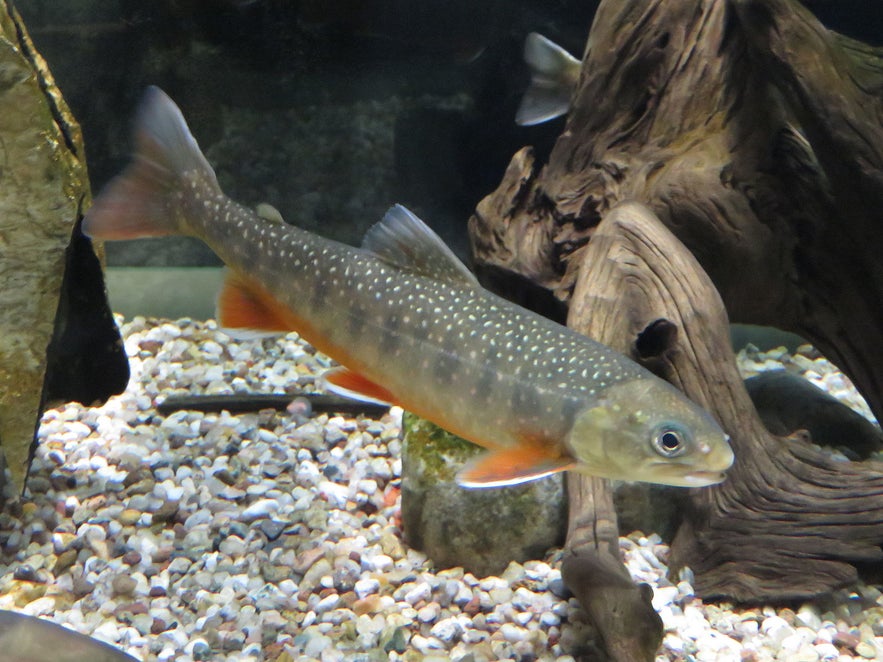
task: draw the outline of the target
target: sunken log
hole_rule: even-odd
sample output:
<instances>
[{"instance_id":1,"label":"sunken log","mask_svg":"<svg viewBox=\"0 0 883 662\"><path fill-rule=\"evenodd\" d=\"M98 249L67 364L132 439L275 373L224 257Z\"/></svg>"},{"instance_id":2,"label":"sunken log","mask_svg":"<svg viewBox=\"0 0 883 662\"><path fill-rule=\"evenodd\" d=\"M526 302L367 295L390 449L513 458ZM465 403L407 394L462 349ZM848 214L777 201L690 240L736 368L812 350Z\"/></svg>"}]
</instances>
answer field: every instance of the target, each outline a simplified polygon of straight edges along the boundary
<instances>
[{"instance_id":1,"label":"sunken log","mask_svg":"<svg viewBox=\"0 0 883 662\"><path fill-rule=\"evenodd\" d=\"M617 520L610 483L607 479L569 473L567 477L568 513L568 528L564 555L561 566L562 579L586 611L590 621L597 631L607 657L616 662L653 662L663 635L663 622L652 606L653 589L646 583L634 584L620 558ZM595 659L589 650L576 650L577 659ZM590 646L590 642L579 642L580 645Z\"/></svg>"},{"instance_id":2,"label":"sunken log","mask_svg":"<svg viewBox=\"0 0 883 662\"><path fill-rule=\"evenodd\" d=\"M712 413L730 434L737 460L723 485L689 491L685 518L672 544L671 568L689 565L695 574L694 590L704 597L727 597L742 601L786 601L814 597L857 580L855 564L883 560L883 463L838 461L797 435L793 438L775 437L766 430L744 387L729 341L727 314L715 288L696 260L648 209L635 203L623 203L608 212L581 256L582 265L574 292L569 325L627 354L671 382Z\"/></svg>"},{"instance_id":3,"label":"sunken log","mask_svg":"<svg viewBox=\"0 0 883 662\"><path fill-rule=\"evenodd\" d=\"M689 492L683 523L672 544L672 567L691 566L699 596L770 602L809 598L857 580L856 565L883 559L883 470L879 464L836 462L800 439L775 438L763 427L742 384L728 340L727 320L792 329L812 342L852 378L879 419L883 417L883 267L877 257L883 247L883 151L880 52L828 32L798 3L788 0L701 1L604 0L596 15L567 124L544 168L535 163L529 147L514 155L498 189L479 204L470 222L470 237L477 266L512 271L545 287L570 305L569 325L638 359L639 346L654 356L643 362L711 411L731 436L737 460L723 485ZM633 206L613 208L627 200L641 201L652 212ZM570 516L591 523L595 515L583 512Z\"/></svg>"}]
</instances>

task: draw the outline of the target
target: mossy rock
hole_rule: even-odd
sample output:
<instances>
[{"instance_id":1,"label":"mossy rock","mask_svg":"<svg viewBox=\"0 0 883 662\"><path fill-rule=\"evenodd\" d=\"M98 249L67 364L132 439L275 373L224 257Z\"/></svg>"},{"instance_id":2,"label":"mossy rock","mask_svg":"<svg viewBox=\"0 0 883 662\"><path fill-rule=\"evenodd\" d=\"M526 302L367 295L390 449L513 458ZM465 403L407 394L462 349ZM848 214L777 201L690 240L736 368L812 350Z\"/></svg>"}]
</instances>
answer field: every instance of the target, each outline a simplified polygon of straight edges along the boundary
<instances>
[{"instance_id":1,"label":"mossy rock","mask_svg":"<svg viewBox=\"0 0 883 662\"><path fill-rule=\"evenodd\" d=\"M460 566L477 576L499 575L511 561L522 562L543 557L549 548L562 544L566 533L567 513L563 476L556 475L521 485L501 488L467 489L456 484L454 477L465 462L484 450L418 417L406 412L403 423L404 435L402 466L402 513L405 539L409 545L426 553L439 568Z\"/></svg>"}]
</instances>

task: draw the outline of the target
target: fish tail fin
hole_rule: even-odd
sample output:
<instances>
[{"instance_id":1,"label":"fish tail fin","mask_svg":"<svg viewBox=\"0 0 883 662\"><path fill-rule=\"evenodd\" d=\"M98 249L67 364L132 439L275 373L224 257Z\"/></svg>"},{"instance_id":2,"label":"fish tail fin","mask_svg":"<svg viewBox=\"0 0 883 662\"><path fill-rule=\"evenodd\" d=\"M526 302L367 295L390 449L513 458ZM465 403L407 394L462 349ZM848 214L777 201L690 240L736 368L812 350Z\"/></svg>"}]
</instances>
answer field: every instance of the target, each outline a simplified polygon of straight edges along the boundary
<instances>
[{"instance_id":1,"label":"fish tail fin","mask_svg":"<svg viewBox=\"0 0 883 662\"><path fill-rule=\"evenodd\" d=\"M89 236L103 240L113 240L187 233L181 225L181 215L175 207L175 196L187 182L209 194L221 194L215 174L192 135L180 110L168 96L158 88L151 86L146 92L138 110L134 134L135 149L132 161L122 173L112 180L95 200L84 219L83 230Z\"/></svg>"},{"instance_id":2,"label":"fish tail fin","mask_svg":"<svg viewBox=\"0 0 883 662\"><path fill-rule=\"evenodd\" d=\"M524 59L531 71L531 82L523 98L516 114L516 123L523 126L535 125L552 119L568 112L572 92L582 63L564 49L547 38L535 32L531 32L525 40Z\"/></svg>"}]
</instances>

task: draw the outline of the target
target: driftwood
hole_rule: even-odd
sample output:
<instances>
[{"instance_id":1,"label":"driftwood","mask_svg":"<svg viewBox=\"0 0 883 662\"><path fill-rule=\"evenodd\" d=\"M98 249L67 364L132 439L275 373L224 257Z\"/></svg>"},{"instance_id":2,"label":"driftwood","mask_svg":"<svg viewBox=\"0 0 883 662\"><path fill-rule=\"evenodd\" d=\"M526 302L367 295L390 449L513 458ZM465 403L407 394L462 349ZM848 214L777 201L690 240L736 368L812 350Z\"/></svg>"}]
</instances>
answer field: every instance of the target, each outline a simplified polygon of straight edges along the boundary
<instances>
[{"instance_id":1,"label":"driftwood","mask_svg":"<svg viewBox=\"0 0 883 662\"><path fill-rule=\"evenodd\" d=\"M514 155L498 189L480 203L469 224L474 257L480 267L509 270L540 284L571 305L568 324L633 355L642 326L661 318L671 322L660 343L675 342L649 365L710 410L732 436L737 461L723 486L690 491L684 522L672 545L672 565L690 565L699 595L757 602L808 598L857 580L856 564L883 559L883 473L879 464L835 462L803 441L775 438L765 430L748 399L727 341L723 303L731 321L771 325L801 333L851 376L878 418L883 418L883 268L878 257L883 247L883 135L881 97L883 66L879 52L828 32L799 4L790 0L607 0L597 10L567 125L544 168L538 168L528 147ZM669 240L651 214L610 210L626 199L643 202L680 241ZM679 242L687 247L698 263L689 264Z\"/></svg>"},{"instance_id":2,"label":"driftwood","mask_svg":"<svg viewBox=\"0 0 883 662\"><path fill-rule=\"evenodd\" d=\"M851 376L879 418L883 418L883 336L883 271L878 254L883 241L883 99L883 58L880 51L830 33L794 0L699 1L630 0L601 2L593 26L581 79L566 127L541 174L535 174L529 153L516 154L498 190L480 203L470 229L476 263L506 268L535 280L568 300L579 267L570 255L587 241L602 215L618 201L633 199L645 202L695 255L720 292L732 321L775 326L802 334Z\"/></svg>"},{"instance_id":3,"label":"driftwood","mask_svg":"<svg viewBox=\"0 0 883 662\"><path fill-rule=\"evenodd\" d=\"M649 585L633 583L619 556L617 519L609 483L606 479L570 474L567 478L569 517L565 556L562 562L562 578L583 606L596 629L607 654L614 660L630 661L653 660L662 639L663 629L662 620L652 607L652 589ZM596 651L573 651L581 660L600 656Z\"/></svg>"}]
</instances>

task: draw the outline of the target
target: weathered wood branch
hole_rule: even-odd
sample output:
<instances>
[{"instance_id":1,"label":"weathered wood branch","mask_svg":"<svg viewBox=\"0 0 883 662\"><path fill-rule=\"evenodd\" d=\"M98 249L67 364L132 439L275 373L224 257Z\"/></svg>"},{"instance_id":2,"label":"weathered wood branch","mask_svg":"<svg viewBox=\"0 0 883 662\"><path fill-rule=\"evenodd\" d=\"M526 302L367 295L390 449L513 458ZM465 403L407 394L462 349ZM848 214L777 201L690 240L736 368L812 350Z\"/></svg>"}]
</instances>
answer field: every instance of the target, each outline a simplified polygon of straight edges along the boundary
<instances>
[{"instance_id":1,"label":"weathered wood branch","mask_svg":"<svg viewBox=\"0 0 883 662\"><path fill-rule=\"evenodd\" d=\"M633 199L645 202L697 257L721 293L732 321L776 326L804 335L851 377L879 419L883 417L883 318L879 313L883 295L883 270L878 257L883 244L883 100L883 62L879 51L829 33L795 0L689 1L631 0L600 3L589 39L580 83L573 97L572 112L546 167L539 170L528 151L516 153L498 191L479 205L470 225L476 262L510 268L554 290L564 301L570 297L579 262L570 258L589 238L603 213L619 201Z\"/></svg>"},{"instance_id":2,"label":"weathered wood branch","mask_svg":"<svg viewBox=\"0 0 883 662\"><path fill-rule=\"evenodd\" d=\"M733 321L772 325L800 332L850 374L878 417L883 417L883 266L878 258L883 246L883 72L881 52L830 33L794 0L630 0L601 2L588 42L583 69L566 128L544 168L535 164L529 148L515 154L498 190L481 202L469 224L476 261L515 271L550 289L571 305L569 324L615 347L658 316L678 328L677 350L650 365L714 413L733 438L738 461L723 486L692 492L684 526L673 543L673 563L692 566L699 594L752 601L806 598L856 580L855 563L880 560L883 537L883 474L878 464L835 462L803 442L772 437L761 424L738 377L717 295L694 265L644 217L639 224L606 222L617 202L642 201L688 249L709 276Z\"/></svg>"},{"instance_id":3,"label":"weathered wood branch","mask_svg":"<svg viewBox=\"0 0 883 662\"><path fill-rule=\"evenodd\" d=\"M652 607L652 589L646 584L634 584L621 561L619 549L617 519L609 483L606 479L571 474L567 478L569 517L565 556L562 562L562 578L584 608L599 634L610 659L619 662L652 662L662 639L662 620Z\"/></svg>"},{"instance_id":4,"label":"weathered wood branch","mask_svg":"<svg viewBox=\"0 0 883 662\"><path fill-rule=\"evenodd\" d=\"M796 282L791 287L791 298L803 297L798 314L787 327L807 338L852 378L879 420L883 420L883 274L880 257L883 246L883 51L842 37L825 29L805 8L789 0L739 0L733 3L753 71L764 72L781 96L785 109L798 125L814 158L810 164L819 173L782 200L796 204L807 194L809 203L796 206L802 216L793 218L790 236L796 240L794 252ZM760 223L776 214L758 213Z\"/></svg>"},{"instance_id":5,"label":"weathered wood branch","mask_svg":"<svg viewBox=\"0 0 883 662\"><path fill-rule=\"evenodd\" d=\"M672 545L672 566L690 565L696 576L695 589L706 597L728 596L739 600L789 600L815 596L857 579L854 563L883 560L883 464L839 462L801 439L780 439L767 433L744 389L729 342L727 317L715 288L694 259L649 211L635 204L621 204L608 213L585 251L597 251L579 272L569 324L641 360L631 342L656 319L666 319L679 330L676 342L648 365L709 410L731 434L737 460L724 485L691 491L690 513Z\"/></svg>"}]
</instances>

